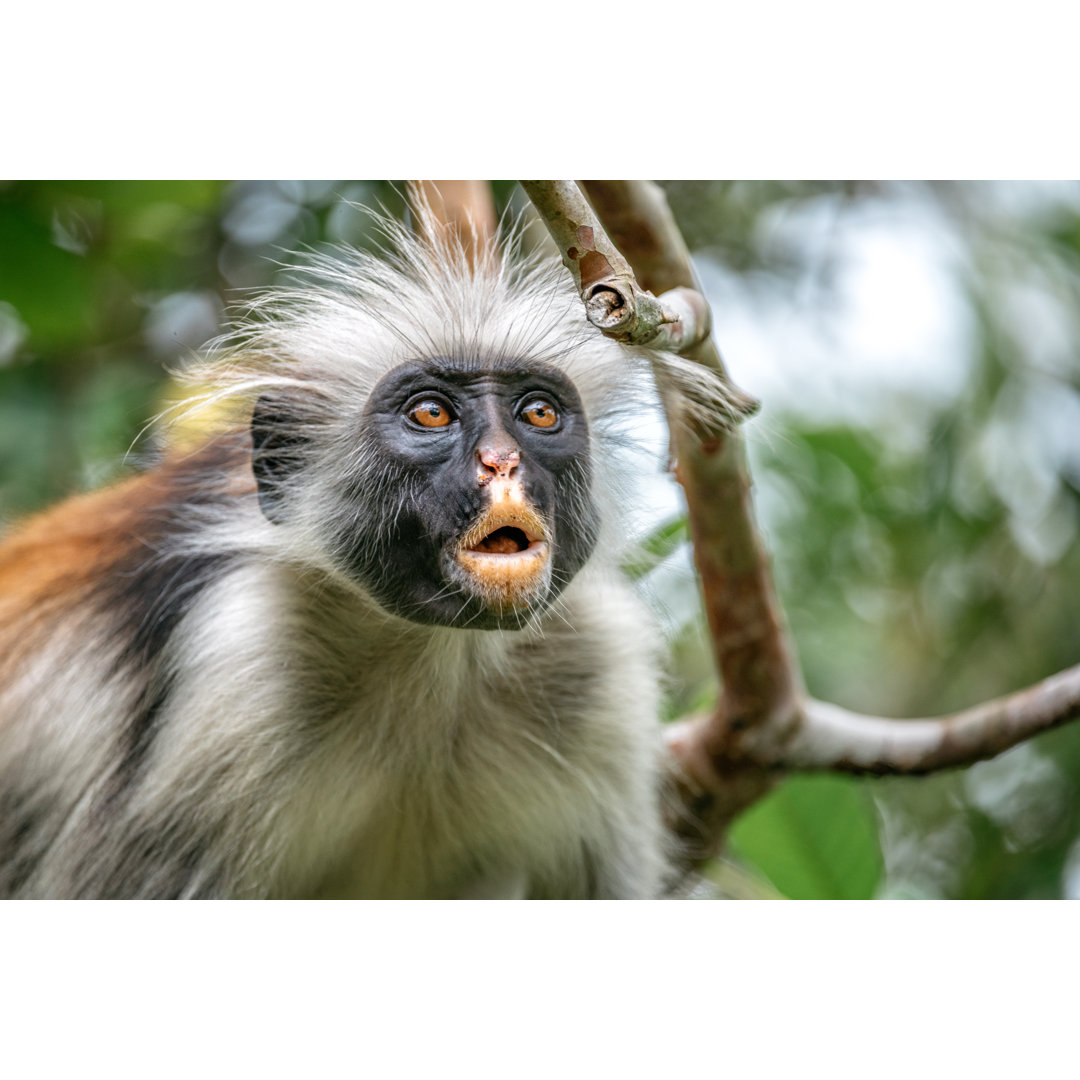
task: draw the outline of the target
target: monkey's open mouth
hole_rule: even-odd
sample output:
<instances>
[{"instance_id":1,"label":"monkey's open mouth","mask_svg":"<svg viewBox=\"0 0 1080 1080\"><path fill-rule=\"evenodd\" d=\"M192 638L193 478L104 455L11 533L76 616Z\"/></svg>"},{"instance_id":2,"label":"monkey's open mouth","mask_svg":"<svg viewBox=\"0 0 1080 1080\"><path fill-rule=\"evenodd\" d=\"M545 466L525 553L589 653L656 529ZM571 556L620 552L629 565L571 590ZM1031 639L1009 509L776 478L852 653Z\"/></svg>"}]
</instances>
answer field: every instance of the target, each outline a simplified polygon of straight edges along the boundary
<instances>
[{"instance_id":1,"label":"monkey's open mouth","mask_svg":"<svg viewBox=\"0 0 1080 1080\"><path fill-rule=\"evenodd\" d=\"M475 553L506 555L514 554L527 550L531 542L525 532L517 527L505 526L497 529L486 536L468 550Z\"/></svg>"},{"instance_id":2,"label":"monkey's open mouth","mask_svg":"<svg viewBox=\"0 0 1080 1080\"><path fill-rule=\"evenodd\" d=\"M544 578L550 550L545 525L541 517L529 507L519 503L510 507L500 505L489 509L463 539L456 555L457 563L477 586L493 600L512 603L526 600Z\"/></svg>"}]
</instances>

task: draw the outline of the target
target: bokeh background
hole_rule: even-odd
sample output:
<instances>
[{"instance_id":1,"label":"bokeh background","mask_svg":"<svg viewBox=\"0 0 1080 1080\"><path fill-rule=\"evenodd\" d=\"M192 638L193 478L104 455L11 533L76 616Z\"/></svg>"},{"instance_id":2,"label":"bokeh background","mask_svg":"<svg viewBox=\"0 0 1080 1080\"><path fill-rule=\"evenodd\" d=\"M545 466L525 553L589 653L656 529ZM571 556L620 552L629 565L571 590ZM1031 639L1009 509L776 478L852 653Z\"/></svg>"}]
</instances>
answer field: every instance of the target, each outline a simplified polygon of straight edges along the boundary
<instances>
[{"instance_id":1,"label":"bokeh background","mask_svg":"<svg viewBox=\"0 0 1080 1080\"><path fill-rule=\"evenodd\" d=\"M747 427L759 515L811 693L861 711L914 716L949 711L1021 687L1080 659L1080 184L668 182L664 186L699 266L721 346L736 381L763 400L763 411ZM400 183L343 181L183 182L0 182L0 525L67 494L99 485L130 469L137 437L168 396L168 374L222 328L227 305L279 278L292 250L377 243L365 205L404 214ZM738 821L727 857L709 869L714 894L739 897L1080 898L1080 724L1041 736L988 763L928 778L793 777ZM714 691L675 488L658 473L645 486L639 524L653 557L633 566L672 643L670 715L707 705ZM521 193L509 182L494 185L499 208L522 209Z\"/></svg>"}]
</instances>

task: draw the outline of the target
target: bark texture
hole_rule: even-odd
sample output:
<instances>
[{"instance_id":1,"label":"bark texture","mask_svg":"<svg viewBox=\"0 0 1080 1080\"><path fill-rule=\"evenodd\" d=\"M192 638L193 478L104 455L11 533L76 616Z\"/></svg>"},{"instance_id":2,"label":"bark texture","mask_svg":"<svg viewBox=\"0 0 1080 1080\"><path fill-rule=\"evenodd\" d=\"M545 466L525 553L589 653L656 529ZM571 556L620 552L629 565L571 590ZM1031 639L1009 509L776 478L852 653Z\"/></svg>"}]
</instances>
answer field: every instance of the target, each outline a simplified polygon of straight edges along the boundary
<instances>
[{"instance_id":1,"label":"bark texture","mask_svg":"<svg viewBox=\"0 0 1080 1080\"><path fill-rule=\"evenodd\" d=\"M608 336L628 344L682 351L706 338L710 329L710 311L703 298L691 284L672 288L659 298L639 284L629 263L609 238L575 181L520 181L542 217L576 283L590 321Z\"/></svg>"}]
</instances>

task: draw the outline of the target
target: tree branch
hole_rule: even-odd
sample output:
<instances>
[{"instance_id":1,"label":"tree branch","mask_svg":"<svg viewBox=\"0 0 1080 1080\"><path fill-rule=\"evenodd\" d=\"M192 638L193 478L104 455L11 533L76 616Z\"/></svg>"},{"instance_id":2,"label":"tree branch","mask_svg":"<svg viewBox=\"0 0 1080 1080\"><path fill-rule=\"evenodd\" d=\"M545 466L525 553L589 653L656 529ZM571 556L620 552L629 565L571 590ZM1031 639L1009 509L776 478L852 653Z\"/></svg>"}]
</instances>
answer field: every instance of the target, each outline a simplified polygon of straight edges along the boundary
<instances>
[{"instance_id":1,"label":"tree branch","mask_svg":"<svg viewBox=\"0 0 1080 1080\"><path fill-rule=\"evenodd\" d=\"M422 207L441 225L450 227L463 247L470 264L475 266L478 257L487 247L497 230L497 220L491 186L487 181L473 180L444 180L440 181L421 180L407 182L409 203L415 209Z\"/></svg>"},{"instance_id":2,"label":"tree branch","mask_svg":"<svg viewBox=\"0 0 1080 1080\"><path fill-rule=\"evenodd\" d=\"M673 813L671 827L687 841L687 859L699 860L718 851L728 823L789 770L824 770L876 774L921 774L987 759L1042 731L1080 717L1080 666L1054 675L1034 687L937 719L897 720L859 714L807 698L772 580L769 562L754 519L744 450L737 427L719 422L711 432L693 431L669 414L677 476L685 491L690 529L721 691L715 712L668 726L667 737L680 804ZM696 282L688 251L660 188L645 181L584 181L595 217L576 186L562 182L526 182L587 301L589 282L616 279L633 302L646 287L666 295L674 288L694 289ZM706 338L683 351L726 379L723 363L711 339ZM604 271L593 275L574 240L584 236Z\"/></svg>"},{"instance_id":3,"label":"tree branch","mask_svg":"<svg viewBox=\"0 0 1080 1080\"><path fill-rule=\"evenodd\" d=\"M631 266L610 240L575 181L520 181L545 223L577 285L590 322L608 336L627 344L640 345L680 352L707 338L710 328L710 311L703 297L692 287L676 286L659 298L639 286Z\"/></svg>"},{"instance_id":4,"label":"tree branch","mask_svg":"<svg viewBox=\"0 0 1080 1080\"><path fill-rule=\"evenodd\" d=\"M672 423L677 476L685 491L696 563L701 580L705 610L711 631L714 659L724 687L718 711L683 743L690 762L730 756L738 739L748 728L771 721L783 729L796 714L802 684L772 581L770 565L754 519L750 481L739 431L722 429L700 438L681 424ZM696 281L688 250L660 187L645 181L585 181L584 187L615 243L635 268L640 265L646 286L662 289L694 285ZM727 378L720 355L710 338L689 351L689 356Z\"/></svg>"},{"instance_id":5,"label":"tree branch","mask_svg":"<svg viewBox=\"0 0 1080 1080\"><path fill-rule=\"evenodd\" d=\"M904 721L861 715L807 698L772 581L769 562L754 519L744 451L738 430L722 428L702 436L669 418L676 457L676 475L683 486L715 662L723 685L715 712L670 726L667 733L681 805L672 827L694 845L690 856L700 858L717 850L729 820L763 795L784 771L807 770L917 774L968 764L993 756L1035 734L1080 716L1080 666L1061 673L1030 688L947 717ZM660 292L696 284L689 253L660 188L642 181L585 181L582 185L598 215L592 238L595 248L622 253L644 287ZM720 354L707 338L686 352L694 359L725 375ZM576 203L565 217L572 222L581 211Z\"/></svg>"},{"instance_id":6,"label":"tree branch","mask_svg":"<svg viewBox=\"0 0 1080 1080\"><path fill-rule=\"evenodd\" d=\"M899 720L854 713L834 705L812 700L806 702L802 725L779 753L776 761L785 768L803 770L825 769L858 773L918 775L988 759L1041 732L1080 717L1080 664L1051 676L1033 686L950 715L928 719Z\"/></svg>"}]
</instances>

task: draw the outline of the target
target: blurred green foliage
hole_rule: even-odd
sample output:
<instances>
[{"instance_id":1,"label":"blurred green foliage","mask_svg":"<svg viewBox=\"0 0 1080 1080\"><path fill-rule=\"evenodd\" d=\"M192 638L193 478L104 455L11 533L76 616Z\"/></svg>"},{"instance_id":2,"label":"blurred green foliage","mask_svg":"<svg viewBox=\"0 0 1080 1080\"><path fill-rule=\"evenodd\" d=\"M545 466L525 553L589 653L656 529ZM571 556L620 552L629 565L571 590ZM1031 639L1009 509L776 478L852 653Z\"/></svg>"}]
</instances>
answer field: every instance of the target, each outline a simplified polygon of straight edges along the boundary
<instances>
[{"instance_id":1,"label":"blurred green foliage","mask_svg":"<svg viewBox=\"0 0 1080 1080\"><path fill-rule=\"evenodd\" d=\"M861 786L840 776L794 776L781 785L776 792L752 806L735 822L728 840L732 854L765 873L783 895L793 899L872 899L880 886L883 870L881 849L873 804Z\"/></svg>"},{"instance_id":2,"label":"blurred green foliage","mask_svg":"<svg viewBox=\"0 0 1080 1080\"><path fill-rule=\"evenodd\" d=\"M811 328L850 316L844 285L852 248L838 235L887 219L894 234L928 229L955 262L952 320L970 327L965 353L947 359L962 377L875 394L864 356L850 355L840 381L852 407L830 407L777 383L763 391L753 384L755 356L729 356L734 371L765 398L762 422L749 430L754 479L779 587L811 693L858 710L896 716L935 715L1016 689L1080 661L1080 544L1080 186L928 185L674 184L668 191L699 259L723 268L722 284L741 289L734 304L760 293L784 297L768 311ZM920 779L793 778L748 812L733 829L731 851L790 896L1054 897L1080 894L1080 728L1072 725L969 769ZM784 242L786 224L800 215L817 223L804 246ZM910 298L902 292L886 298L890 318L907 318ZM882 865L867 853L864 826L872 811ZM723 347L725 302L711 296ZM897 327L881 320L872 329L886 342ZM686 705L700 695L700 683L684 691ZM789 355L784 371L797 372L800 357ZM894 373L884 371L878 381L898 385Z\"/></svg>"},{"instance_id":3,"label":"blurred green foliage","mask_svg":"<svg viewBox=\"0 0 1080 1080\"><path fill-rule=\"evenodd\" d=\"M737 378L764 399L764 413L747 428L758 501L783 599L811 693L859 710L898 715L932 715L1010 691L1080 660L1080 544L1080 190L1024 186L677 182L665 187L702 269L721 341ZM223 328L226 306L278 277L290 251L375 242L363 205L404 212L399 186L384 182L0 182L0 520L5 521L132 468L135 439L162 404L167 371ZM731 834L730 857L712 875L724 891L740 895L857 898L876 896L1033 897L1080 895L1080 726L1058 730L973 769L922 779L791 778L742 817ZM840 349L839 374L805 358L828 355L851 320L851 286L860 279L848 238L883 226L886 236L922 235L950 252L951 320L967 329L951 381L919 380L918 354L869 363ZM687 559L685 527L667 509L631 570L662 605L672 641L672 714L707 704L715 691ZM871 341L889 342L914 315L913 298L902 288L884 299L888 317L870 320ZM523 205L511 183L495 189L499 207ZM832 378L839 388L831 406L809 393ZM781 360L762 383L773 339ZM739 318L757 337L733 332ZM796 325L802 338L775 336Z\"/></svg>"}]
</instances>

